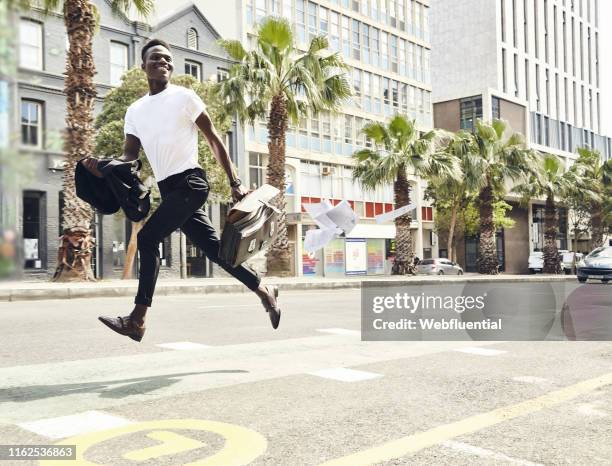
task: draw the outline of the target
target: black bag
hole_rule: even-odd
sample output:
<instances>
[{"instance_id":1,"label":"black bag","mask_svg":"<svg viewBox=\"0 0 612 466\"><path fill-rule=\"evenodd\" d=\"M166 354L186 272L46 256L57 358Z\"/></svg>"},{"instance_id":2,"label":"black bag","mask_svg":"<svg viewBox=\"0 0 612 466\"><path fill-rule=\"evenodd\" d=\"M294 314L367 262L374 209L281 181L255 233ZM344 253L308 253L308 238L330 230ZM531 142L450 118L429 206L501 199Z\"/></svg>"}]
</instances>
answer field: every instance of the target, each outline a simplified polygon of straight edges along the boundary
<instances>
[{"instance_id":1,"label":"black bag","mask_svg":"<svg viewBox=\"0 0 612 466\"><path fill-rule=\"evenodd\" d=\"M245 212L238 210L232 210L228 216L221 236L220 255L221 260L233 267L238 266L271 244L278 231L277 224L280 211L275 207L264 201L259 201L258 207L249 212Z\"/></svg>"}]
</instances>

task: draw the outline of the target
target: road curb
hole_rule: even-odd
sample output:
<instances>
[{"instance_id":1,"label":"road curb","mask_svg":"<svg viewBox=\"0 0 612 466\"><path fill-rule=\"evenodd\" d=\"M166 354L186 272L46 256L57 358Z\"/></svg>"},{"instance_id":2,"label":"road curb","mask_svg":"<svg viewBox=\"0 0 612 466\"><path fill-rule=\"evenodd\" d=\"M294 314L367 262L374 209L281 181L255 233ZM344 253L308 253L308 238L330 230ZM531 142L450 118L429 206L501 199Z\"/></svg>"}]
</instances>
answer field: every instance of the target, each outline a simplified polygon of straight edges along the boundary
<instances>
[{"instance_id":1,"label":"road curb","mask_svg":"<svg viewBox=\"0 0 612 466\"><path fill-rule=\"evenodd\" d=\"M14 288L0 288L0 302L95 298L112 297L133 297L137 291L137 283L116 284L112 283L98 282L90 285L62 283L55 287L51 284L38 285L34 283L31 287L27 287L22 284ZM553 283L576 282L576 276L543 276L495 276L429 277L370 277L363 279L367 283L399 286L406 285L437 285L463 283L491 283L500 281L506 283L519 283L532 282ZM187 294L241 293L250 291L240 283L170 283L164 284L162 280L156 287L156 294L165 296ZM361 287L362 280L335 280L315 281L277 280L268 277L264 282L276 285L283 291L346 289L357 289Z\"/></svg>"}]
</instances>

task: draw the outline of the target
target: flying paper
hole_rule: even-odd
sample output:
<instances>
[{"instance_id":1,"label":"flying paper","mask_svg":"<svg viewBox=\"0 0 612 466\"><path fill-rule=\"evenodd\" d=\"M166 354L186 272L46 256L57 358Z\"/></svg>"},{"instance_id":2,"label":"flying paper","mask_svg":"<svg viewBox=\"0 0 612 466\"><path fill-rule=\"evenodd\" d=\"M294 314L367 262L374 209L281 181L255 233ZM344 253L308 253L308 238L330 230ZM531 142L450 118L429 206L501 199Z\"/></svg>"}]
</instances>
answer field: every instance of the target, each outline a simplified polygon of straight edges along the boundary
<instances>
[{"instance_id":1,"label":"flying paper","mask_svg":"<svg viewBox=\"0 0 612 466\"><path fill-rule=\"evenodd\" d=\"M416 208L416 204L410 204L405 206L404 206L389 212L381 214L375 217L377 224L381 224L393 220L398 217L407 213L412 210Z\"/></svg>"},{"instance_id":2,"label":"flying paper","mask_svg":"<svg viewBox=\"0 0 612 466\"><path fill-rule=\"evenodd\" d=\"M308 230L305 237L304 248L310 253L322 248L333 239L336 234L344 233L349 234L357 224L357 217L349 203L345 200L333 207L329 201L325 200L321 203L302 204L304 208L320 228L316 230Z\"/></svg>"}]
</instances>

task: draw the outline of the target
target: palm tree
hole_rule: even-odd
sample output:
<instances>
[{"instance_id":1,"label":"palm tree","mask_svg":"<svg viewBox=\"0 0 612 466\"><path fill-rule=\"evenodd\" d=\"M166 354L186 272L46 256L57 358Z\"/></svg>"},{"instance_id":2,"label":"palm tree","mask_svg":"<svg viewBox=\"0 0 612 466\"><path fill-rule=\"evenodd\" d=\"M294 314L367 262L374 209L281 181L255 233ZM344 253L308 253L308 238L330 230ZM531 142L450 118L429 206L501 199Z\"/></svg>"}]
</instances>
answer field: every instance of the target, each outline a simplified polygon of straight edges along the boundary
<instances>
[{"instance_id":1,"label":"palm tree","mask_svg":"<svg viewBox=\"0 0 612 466\"><path fill-rule=\"evenodd\" d=\"M447 154L458 166L460 178L453 173L449 176L439 177L429 180L426 196L433 199L436 210L440 212L448 212L447 250L448 258L454 260L455 252L455 240L456 228L459 216L475 196L475 187L477 183L474 172L470 170L473 164L469 162L474 155L471 150L472 138L471 133L461 131L450 135L450 141L443 149Z\"/></svg>"},{"instance_id":2,"label":"palm tree","mask_svg":"<svg viewBox=\"0 0 612 466\"><path fill-rule=\"evenodd\" d=\"M61 281L94 280L90 261L94 243L91 236L92 211L90 206L75 195L74 174L76 163L82 158L92 155L94 134L93 113L96 95L96 88L94 84L95 67L92 51L92 40L97 24L98 15L96 6L89 0L42 0L35 2L28 0L8 0L8 5L28 9L38 6L44 9L45 14L62 8L68 38L69 50L67 55L64 88L67 100L64 167L62 188L64 195L63 220L63 233L58 254L58 265L52 280ZM153 10L153 0L110 0L114 12L124 12L133 6L139 13L145 16Z\"/></svg>"},{"instance_id":3,"label":"palm tree","mask_svg":"<svg viewBox=\"0 0 612 466\"><path fill-rule=\"evenodd\" d=\"M373 144L373 148L366 148L356 151L353 155L357 162L353 170L353 175L367 189L374 189L379 186L393 183L395 209L410 205L410 185L408 179L408 171L417 175L433 177L459 177L459 171L454 159L444 152L437 150L443 133L432 131L422 134L417 130L414 120L409 120L401 115L395 115L387 125L377 122L367 124L362 131ZM391 274L398 275L415 274L414 257L410 227L412 219L408 213L395 218L396 234L396 254Z\"/></svg>"},{"instance_id":4,"label":"palm tree","mask_svg":"<svg viewBox=\"0 0 612 466\"><path fill-rule=\"evenodd\" d=\"M218 84L218 91L226 103L226 108L229 113L237 115L240 121L254 124L257 119L267 119L269 161L267 169L267 182L281 191L273 202L281 211L276 239L267 251L267 270L269 275L286 275L290 273L290 256L287 233L285 206L285 176L286 132L290 119L293 124L309 113L317 114L322 111L337 111L343 101L353 94L345 73L347 68L339 54L327 52L328 40L324 37L313 37L305 53L297 49L290 24L284 18L264 18L258 29L254 49L247 52L239 41L221 40L220 44L237 63L231 68L229 78Z\"/></svg>"},{"instance_id":5,"label":"palm tree","mask_svg":"<svg viewBox=\"0 0 612 466\"><path fill-rule=\"evenodd\" d=\"M544 231L544 239L543 256L544 260L543 273L561 274L561 263L556 242L558 227L558 212L555 198L563 198L579 181L572 171L565 171L565 164L557 157L550 154L539 154L537 168L531 175L526 183L515 186L514 191L522 193L525 201L535 198L545 198Z\"/></svg>"},{"instance_id":6,"label":"palm tree","mask_svg":"<svg viewBox=\"0 0 612 466\"><path fill-rule=\"evenodd\" d=\"M589 224L591 231L591 248L593 249L603 245L604 233L610 224L610 214L606 215L606 206L609 202L611 165L609 161L607 163L603 162L601 155L597 150L593 150L586 148L578 148L578 152L579 156L572 169L577 171L580 175L580 179L590 188L590 195L587 200L588 208L590 212L590 217Z\"/></svg>"},{"instance_id":7,"label":"palm tree","mask_svg":"<svg viewBox=\"0 0 612 466\"><path fill-rule=\"evenodd\" d=\"M491 123L487 123L477 120L473 136L474 142L473 150L476 156L471 158L469 171L474 175L479 194L480 231L478 265L478 271L482 274L498 274L498 261L496 243L496 230L493 219L493 204L496 199L503 197L508 183L520 181L527 175L534 162L532 154L524 148L524 140L522 134L512 132L505 121L496 119Z\"/></svg>"}]
</instances>

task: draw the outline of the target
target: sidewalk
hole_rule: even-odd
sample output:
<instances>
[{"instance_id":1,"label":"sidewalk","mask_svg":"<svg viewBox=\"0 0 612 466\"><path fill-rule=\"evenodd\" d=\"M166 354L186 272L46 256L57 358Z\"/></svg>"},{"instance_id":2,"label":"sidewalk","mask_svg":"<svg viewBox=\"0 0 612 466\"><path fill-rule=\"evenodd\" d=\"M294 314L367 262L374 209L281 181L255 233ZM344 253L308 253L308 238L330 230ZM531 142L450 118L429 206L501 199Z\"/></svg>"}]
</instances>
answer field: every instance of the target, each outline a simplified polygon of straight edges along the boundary
<instances>
[{"instance_id":1,"label":"sidewalk","mask_svg":"<svg viewBox=\"0 0 612 466\"><path fill-rule=\"evenodd\" d=\"M576 276L556 275L509 275L487 276L475 274L468 274L461 276L362 276L333 278L313 277L289 277L285 278L271 277L264 278L264 283L278 285L280 290L314 290L360 288L363 281L403 282L413 284L440 284L458 282L488 282L492 281L519 282L557 282L576 281ZM0 301L17 301L86 298L93 297L113 297L134 296L137 291L138 280L104 280L97 282L60 283L46 282L0 282ZM248 292L249 290L233 278L192 278L183 280L159 280L156 287L156 295L228 293Z\"/></svg>"}]
</instances>

